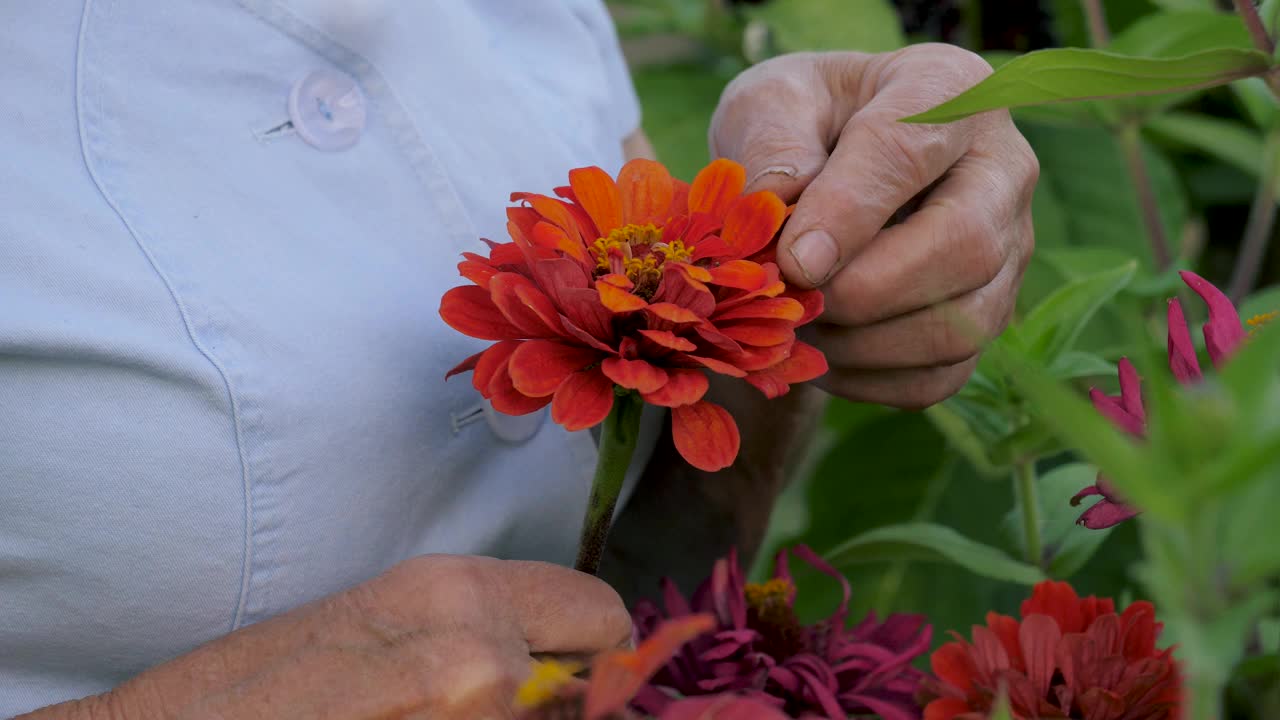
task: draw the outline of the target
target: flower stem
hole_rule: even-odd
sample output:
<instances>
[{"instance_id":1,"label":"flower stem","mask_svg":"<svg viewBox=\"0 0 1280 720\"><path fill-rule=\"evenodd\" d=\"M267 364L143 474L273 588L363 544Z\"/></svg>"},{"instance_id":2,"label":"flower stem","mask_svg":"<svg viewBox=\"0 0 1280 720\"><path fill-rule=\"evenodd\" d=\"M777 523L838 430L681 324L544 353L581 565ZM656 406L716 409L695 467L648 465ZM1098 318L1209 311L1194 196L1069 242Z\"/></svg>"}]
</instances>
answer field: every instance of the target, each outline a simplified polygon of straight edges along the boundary
<instances>
[{"instance_id":1,"label":"flower stem","mask_svg":"<svg viewBox=\"0 0 1280 720\"><path fill-rule=\"evenodd\" d=\"M1148 235L1156 268L1161 271L1167 269L1172 261L1169 243L1152 183L1143 154L1139 126L1131 121L1124 124L1119 128L1118 137L1138 199L1139 206Z\"/></svg>"},{"instance_id":2,"label":"flower stem","mask_svg":"<svg viewBox=\"0 0 1280 720\"><path fill-rule=\"evenodd\" d=\"M1103 48L1110 43L1110 33L1101 0L1081 0L1081 5L1087 20L1091 43L1094 48Z\"/></svg>"},{"instance_id":3,"label":"flower stem","mask_svg":"<svg viewBox=\"0 0 1280 720\"><path fill-rule=\"evenodd\" d=\"M583 527L575 569L593 575L597 573L612 522L616 504L636 446L644 403L633 391L616 397L612 409L603 424L598 449L598 459Z\"/></svg>"},{"instance_id":4,"label":"flower stem","mask_svg":"<svg viewBox=\"0 0 1280 720\"><path fill-rule=\"evenodd\" d=\"M1228 287L1228 295L1237 305L1251 289L1256 281L1268 245L1273 233L1277 202L1277 182L1280 177L1280 131L1272 130L1267 135L1262 161L1261 178L1252 203L1238 257Z\"/></svg>"},{"instance_id":5,"label":"flower stem","mask_svg":"<svg viewBox=\"0 0 1280 720\"><path fill-rule=\"evenodd\" d=\"M1242 19L1256 48L1270 56L1275 53L1275 43L1269 34L1253 0L1233 0L1234 7ZM1268 72L1263 76L1266 83L1274 95L1280 98L1280 79L1275 74Z\"/></svg>"},{"instance_id":6,"label":"flower stem","mask_svg":"<svg viewBox=\"0 0 1280 720\"><path fill-rule=\"evenodd\" d=\"M1014 467L1014 484L1023 519L1025 554L1027 562L1037 567L1041 567L1043 560L1043 549L1041 531L1040 505L1038 495L1037 478L1034 459L1017 463Z\"/></svg>"}]
</instances>

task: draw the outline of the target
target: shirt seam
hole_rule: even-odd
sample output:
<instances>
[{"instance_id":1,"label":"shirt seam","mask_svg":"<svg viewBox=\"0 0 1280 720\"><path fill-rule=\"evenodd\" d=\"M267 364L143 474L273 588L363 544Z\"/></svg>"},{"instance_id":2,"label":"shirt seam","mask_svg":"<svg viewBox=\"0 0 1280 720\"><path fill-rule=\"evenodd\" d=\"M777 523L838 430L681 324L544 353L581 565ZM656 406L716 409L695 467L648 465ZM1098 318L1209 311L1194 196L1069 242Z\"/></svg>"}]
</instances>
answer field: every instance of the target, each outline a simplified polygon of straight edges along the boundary
<instances>
[{"instance_id":1,"label":"shirt seam","mask_svg":"<svg viewBox=\"0 0 1280 720\"><path fill-rule=\"evenodd\" d=\"M241 580L236 609L231 624L231 631L237 629L242 623L246 604L252 553L253 512L250 473L243 445L243 431L238 400L228 374L222 363L197 337L188 309L169 277L160 267L147 245L107 188L92 159L90 141L86 132L84 81L84 49L94 0L85 0L77 39L75 69L75 101L77 129L84 166L95 188L129 233L152 270L164 286L180 317L187 338L195 348L216 371L223 385L229 403L244 496L244 536L242 554Z\"/></svg>"}]
</instances>

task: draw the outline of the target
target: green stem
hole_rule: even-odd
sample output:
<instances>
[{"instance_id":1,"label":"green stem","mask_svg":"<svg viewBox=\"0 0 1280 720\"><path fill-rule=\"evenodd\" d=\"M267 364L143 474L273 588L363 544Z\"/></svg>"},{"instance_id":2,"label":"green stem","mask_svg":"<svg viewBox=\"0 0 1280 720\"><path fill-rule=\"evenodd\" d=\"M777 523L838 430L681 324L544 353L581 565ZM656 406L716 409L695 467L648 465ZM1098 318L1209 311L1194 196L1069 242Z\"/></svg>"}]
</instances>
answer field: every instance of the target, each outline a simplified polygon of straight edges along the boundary
<instances>
[{"instance_id":1,"label":"green stem","mask_svg":"<svg viewBox=\"0 0 1280 720\"><path fill-rule=\"evenodd\" d=\"M583 527L575 569L593 575L597 573L613 518L615 507L637 443L644 402L632 391L615 397L613 407L603 424L599 444L597 464Z\"/></svg>"},{"instance_id":2,"label":"green stem","mask_svg":"<svg viewBox=\"0 0 1280 720\"><path fill-rule=\"evenodd\" d=\"M1190 696L1189 704L1191 712L1186 716L1192 720L1219 720L1222 716L1222 699L1224 687L1215 675L1192 672L1187 680L1187 686Z\"/></svg>"},{"instance_id":3,"label":"green stem","mask_svg":"<svg viewBox=\"0 0 1280 720\"><path fill-rule=\"evenodd\" d=\"M1228 294L1234 302L1239 303L1254 285L1273 233L1277 202L1277 182L1280 177L1280 132L1273 130L1267 136L1262 160L1263 164L1260 181L1253 199L1240 250L1228 287Z\"/></svg>"},{"instance_id":4,"label":"green stem","mask_svg":"<svg viewBox=\"0 0 1280 720\"><path fill-rule=\"evenodd\" d=\"M1038 495L1037 478L1034 460L1018 462L1014 467L1015 492L1021 509L1024 529L1024 543L1027 562L1041 568L1043 561L1043 549L1041 531L1040 505Z\"/></svg>"},{"instance_id":5,"label":"green stem","mask_svg":"<svg viewBox=\"0 0 1280 720\"><path fill-rule=\"evenodd\" d=\"M1170 247L1158 204L1142 150L1140 130L1137 123L1131 121L1124 124L1119 128L1118 137L1138 199L1139 206L1148 234L1153 256L1157 269L1162 271L1168 268L1172 261Z\"/></svg>"},{"instance_id":6,"label":"green stem","mask_svg":"<svg viewBox=\"0 0 1280 720\"><path fill-rule=\"evenodd\" d=\"M1104 48L1110 43L1110 33L1101 0L1081 0L1082 7L1087 20L1091 42L1094 48Z\"/></svg>"}]
</instances>

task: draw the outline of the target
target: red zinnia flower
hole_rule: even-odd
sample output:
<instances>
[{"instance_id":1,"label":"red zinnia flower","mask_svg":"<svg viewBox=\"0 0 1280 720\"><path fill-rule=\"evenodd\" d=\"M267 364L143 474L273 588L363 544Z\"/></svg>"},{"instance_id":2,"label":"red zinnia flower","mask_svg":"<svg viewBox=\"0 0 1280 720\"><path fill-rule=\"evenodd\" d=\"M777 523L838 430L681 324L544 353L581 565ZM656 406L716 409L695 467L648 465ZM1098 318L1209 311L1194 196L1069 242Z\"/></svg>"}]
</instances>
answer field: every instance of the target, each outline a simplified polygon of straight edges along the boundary
<instances>
[{"instance_id":1,"label":"red zinnia flower","mask_svg":"<svg viewBox=\"0 0 1280 720\"><path fill-rule=\"evenodd\" d=\"M1202 328L1208 354L1215 367L1221 367L1244 341L1246 337L1238 312L1227 296L1206 280L1192 272L1182 271L1180 275L1185 283L1203 299L1208 307L1209 320ZM1117 365L1121 392L1120 396L1109 396L1096 389L1091 389L1090 396L1095 407L1117 427L1136 437L1145 437L1146 420L1137 371L1127 358L1122 358ZM1179 301L1175 298L1170 300L1168 306L1168 353L1171 370L1177 380L1184 384L1194 384L1203 378L1195 347ZM1139 510L1127 504L1117 495L1109 482L1100 473L1095 484L1084 489L1071 499L1071 505L1078 505L1083 498L1099 494L1103 498L1083 513L1076 522L1090 529L1100 529L1113 526L1138 514Z\"/></svg>"},{"instance_id":2,"label":"red zinnia flower","mask_svg":"<svg viewBox=\"0 0 1280 720\"><path fill-rule=\"evenodd\" d=\"M821 292L788 290L773 259L773 241L789 211L775 194L765 191L743 195L746 174L740 165L723 158L708 165L689 186L672 178L661 164L637 158L623 166L616 181L596 166L570 171L569 186L554 190L561 199L529 193L513 193L507 226L513 242L491 243L488 257L466 252L458 270L475 285L454 288L443 296L440 313L447 324L469 336L498 342L449 372L473 371L473 385L501 412L524 415L550 404L553 420L571 430L587 429L605 420L613 404L615 388L638 392L646 402L671 408L674 444L685 459L700 469L717 470L732 464L740 444L736 425L725 409L702 399L709 385L705 370L745 379L771 398L787 393L790 385L824 375L828 364L818 350L795 339L795 328L815 318L822 310Z\"/></svg>"},{"instance_id":3,"label":"red zinnia flower","mask_svg":"<svg viewBox=\"0 0 1280 720\"><path fill-rule=\"evenodd\" d=\"M1157 650L1155 641L1162 628L1149 601L1134 602L1118 616L1111 599L1082 598L1065 582L1044 581L1036 585L1031 598L1022 603L1020 620L989 612L986 626L973 626L971 644L959 636L934 652L930 660L938 681L928 683L928 692L935 697L925 708L924 720L981 720L987 717L1001 691L1007 693L1013 716L1021 720L1084 718L1091 720L1176 720L1181 717L1182 692L1180 674L1171 649Z\"/></svg>"},{"instance_id":4,"label":"red zinnia flower","mask_svg":"<svg viewBox=\"0 0 1280 720\"><path fill-rule=\"evenodd\" d=\"M670 707L675 697L733 692L771 704L795 717L843 720L851 715L876 714L887 720L911 720L921 717L915 696L925 675L910 664L930 647L931 631L920 615L891 615L883 624L872 614L854 627L845 627L851 590L847 580L804 545L790 551L841 583L844 598L833 616L812 626L802 626L794 611L795 586L789 572L786 549L778 554L774 578L764 584L744 584L736 553L717 562L710 577L688 601L669 580L664 581L665 616L678 619L692 612L713 613L718 622L717 632L695 639L681 649L636 696L635 706L655 715ZM640 602L634 614L637 636L646 637L663 622L663 613L652 603Z\"/></svg>"}]
</instances>

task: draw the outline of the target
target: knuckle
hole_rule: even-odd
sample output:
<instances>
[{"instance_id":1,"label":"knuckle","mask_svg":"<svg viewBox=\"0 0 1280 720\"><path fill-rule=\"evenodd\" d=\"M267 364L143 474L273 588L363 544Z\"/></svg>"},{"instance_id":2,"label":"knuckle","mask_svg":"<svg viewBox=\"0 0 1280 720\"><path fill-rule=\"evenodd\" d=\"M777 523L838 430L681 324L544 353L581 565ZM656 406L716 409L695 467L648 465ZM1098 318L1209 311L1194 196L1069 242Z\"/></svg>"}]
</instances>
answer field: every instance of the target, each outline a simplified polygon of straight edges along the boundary
<instances>
[{"instance_id":1,"label":"knuckle","mask_svg":"<svg viewBox=\"0 0 1280 720\"><path fill-rule=\"evenodd\" d=\"M933 316L928 332L929 342L929 353L931 364L945 367L961 363L979 354L981 341L970 329L961 327L961 323L944 311L930 311Z\"/></svg>"}]
</instances>

